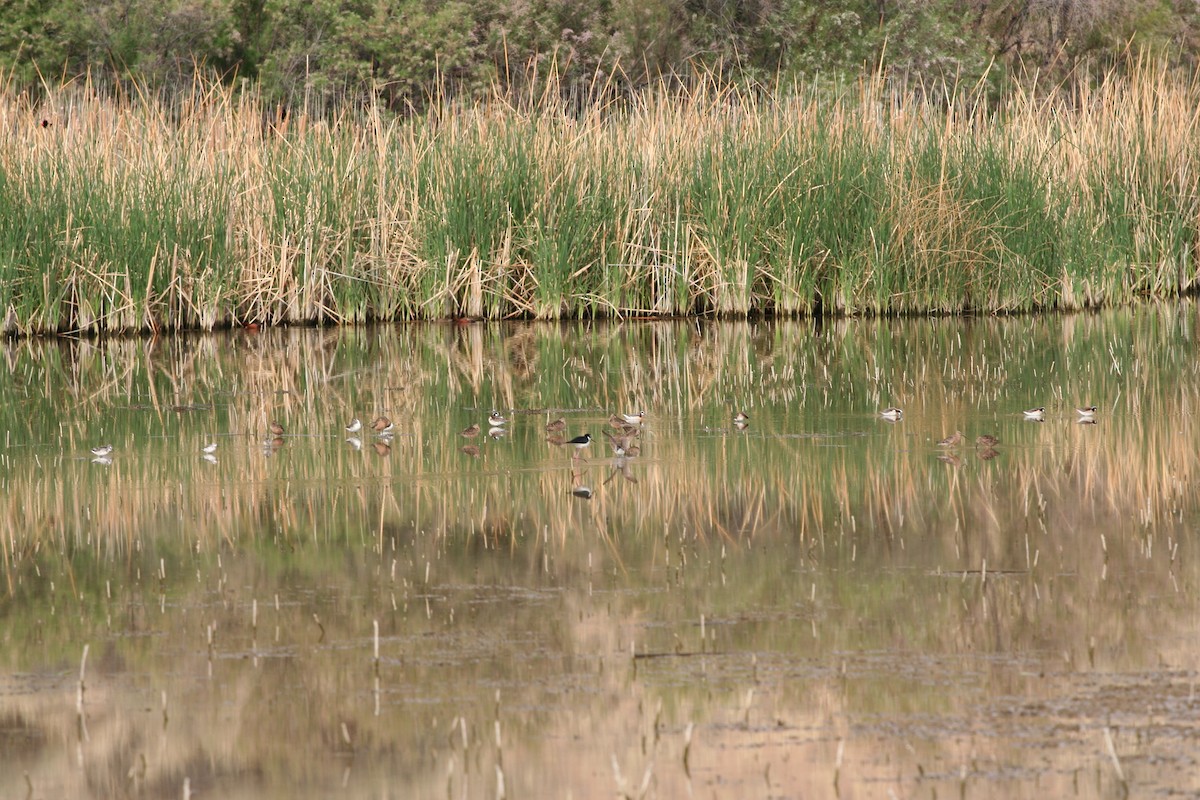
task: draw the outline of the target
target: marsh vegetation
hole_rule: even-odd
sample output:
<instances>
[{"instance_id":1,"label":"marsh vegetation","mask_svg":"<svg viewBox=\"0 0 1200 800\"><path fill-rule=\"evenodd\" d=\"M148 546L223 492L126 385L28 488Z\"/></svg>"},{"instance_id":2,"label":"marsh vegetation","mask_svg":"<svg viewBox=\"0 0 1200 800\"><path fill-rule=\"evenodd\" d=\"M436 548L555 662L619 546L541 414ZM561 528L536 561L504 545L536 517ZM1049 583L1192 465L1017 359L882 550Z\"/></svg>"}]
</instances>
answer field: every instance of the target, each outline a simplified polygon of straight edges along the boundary
<instances>
[{"instance_id":1,"label":"marsh vegetation","mask_svg":"<svg viewBox=\"0 0 1200 800\"><path fill-rule=\"evenodd\" d=\"M1199 150L1195 140L1200 88L1160 68L1144 67L1073 95L1022 94L996 107L967 90L934 107L869 80L842 92L798 86L765 95L702 83L688 93L643 94L632 100L567 109L552 75L522 93L469 105L449 104L419 118L397 119L369 109L336 117L275 119L252 95L205 85L172 107L143 98L125 104L103 101L83 88L63 89L31 106L27 96L0 95L0 304L7 333L206 329L248 324L329 323L462 317L542 319L697 315L748 316L980 313L1106 307L1188 294L1196 289Z\"/></svg>"}]
</instances>

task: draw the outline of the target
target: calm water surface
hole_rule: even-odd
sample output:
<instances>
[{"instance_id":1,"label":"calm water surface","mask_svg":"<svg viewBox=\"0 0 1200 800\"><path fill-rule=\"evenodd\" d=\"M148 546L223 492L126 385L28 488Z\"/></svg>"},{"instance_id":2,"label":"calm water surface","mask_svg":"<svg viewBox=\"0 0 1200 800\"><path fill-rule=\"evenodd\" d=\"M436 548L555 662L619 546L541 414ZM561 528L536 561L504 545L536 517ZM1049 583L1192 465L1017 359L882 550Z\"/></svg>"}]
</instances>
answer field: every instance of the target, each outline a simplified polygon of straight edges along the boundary
<instances>
[{"instance_id":1,"label":"calm water surface","mask_svg":"<svg viewBox=\"0 0 1200 800\"><path fill-rule=\"evenodd\" d=\"M0 797L218 797L1112 797L1200 793L1199 563L1195 557L1200 487L1196 305L1063 318L767 323L443 326L235 333L222 336L6 343L0 387L3 583L0 599ZM610 413L647 411L637 457L615 458L603 436ZM346 442L345 423L384 414L396 421L395 437ZM580 456L546 442L546 422L564 417L567 437L590 432L597 440ZM498 439L486 435L492 407L512 418ZM1096 425L1077 424L1076 406L1096 404ZM906 412L894 425L876 413L895 404ZM1020 411L1045 405L1046 421L1028 422ZM966 435L958 448L936 446L957 429ZM95 460L89 449L108 442L113 455ZM1000 438L994 449L973 444L982 433Z\"/></svg>"}]
</instances>

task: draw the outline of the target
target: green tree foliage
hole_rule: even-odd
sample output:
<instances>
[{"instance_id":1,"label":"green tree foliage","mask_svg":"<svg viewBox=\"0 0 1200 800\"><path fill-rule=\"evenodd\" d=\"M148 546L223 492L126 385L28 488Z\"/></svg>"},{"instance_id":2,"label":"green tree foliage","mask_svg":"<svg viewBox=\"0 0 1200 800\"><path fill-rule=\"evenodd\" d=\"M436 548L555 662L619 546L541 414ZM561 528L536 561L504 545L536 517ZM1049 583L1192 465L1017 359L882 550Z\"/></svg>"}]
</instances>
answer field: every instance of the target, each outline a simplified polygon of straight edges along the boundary
<instances>
[{"instance_id":1,"label":"green tree foliage","mask_svg":"<svg viewBox=\"0 0 1200 800\"><path fill-rule=\"evenodd\" d=\"M39 77L82 74L170 89L190 79L197 65L223 76L255 79L268 96L289 103L321 104L377 99L395 110L422 109L432 97L444 99L511 87L553 68L569 88L587 87L599 74L619 89L701 73L729 80L762 82L817 77L844 79L880 69L914 87L1038 74L1050 85L1069 77L1096 77L1147 51L1193 66L1200 43L1200 13L1194 0L578 0L111 0L0 0L0 67L13 86L34 88Z\"/></svg>"}]
</instances>

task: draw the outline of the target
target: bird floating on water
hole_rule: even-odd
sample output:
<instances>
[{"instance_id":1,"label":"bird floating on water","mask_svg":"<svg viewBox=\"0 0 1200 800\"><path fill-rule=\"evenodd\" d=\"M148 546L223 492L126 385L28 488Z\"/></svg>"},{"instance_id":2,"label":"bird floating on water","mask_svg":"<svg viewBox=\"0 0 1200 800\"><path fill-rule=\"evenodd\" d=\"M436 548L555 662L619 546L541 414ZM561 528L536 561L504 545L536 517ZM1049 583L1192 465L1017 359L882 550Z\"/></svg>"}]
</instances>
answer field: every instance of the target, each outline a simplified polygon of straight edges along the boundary
<instances>
[{"instance_id":1,"label":"bird floating on water","mask_svg":"<svg viewBox=\"0 0 1200 800\"><path fill-rule=\"evenodd\" d=\"M104 458L109 456L113 453L114 449L113 445L109 444L104 444L90 449L91 453L98 458Z\"/></svg>"},{"instance_id":2,"label":"bird floating on water","mask_svg":"<svg viewBox=\"0 0 1200 800\"><path fill-rule=\"evenodd\" d=\"M884 420L892 422L900 421L903 416L903 412L901 408L895 407L888 407L879 412L879 416Z\"/></svg>"},{"instance_id":3,"label":"bird floating on water","mask_svg":"<svg viewBox=\"0 0 1200 800\"><path fill-rule=\"evenodd\" d=\"M345 427L345 431L349 434L355 434L362 430L362 423L359 418L355 417Z\"/></svg>"},{"instance_id":4,"label":"bird floating on water","mask_svg":"<svg viewBox=\"0 0 1200 800\"><path fill-rule=\"evenodd\" d=\"M1075 409L1081 419L1094 419L1098 410L1098 406L1092 405L1093 406L1079 407Z\"/></svg>"},{"instance_id":5,"label":"bird floating on water","mask_svg":"<svg viewBox=\"0 0 1200 800\"><path fill-rule=\"evenodd\" d=\"M504 425L508 422L508 419L499 413L497 409L492 411L488 418L489 424L493 427L500 427Z\"/></svg>"},{"instance_id":6,"label":"bird floating on water","mask_svg":"<svg viewBox=\"0 0 1200 800\"><path fill-rule=\"evenodd\" d=\"M218 444L216 442L212 442L204 445L201 449L202 454L207 455L211 455L215 453L218 448Z\"/></svg>"},{"instance_id":7,"label":"bird floating on water","mask_svg":"<svg viewBox=\"0 0 1200 800\"><path fill-rule=\"evenodd\" d=\"M1045 415L1045 407L1037 407L1023 411L1023 414L1026 419L1033 421L1044 421Z\"/></svg>"}]
</instances>

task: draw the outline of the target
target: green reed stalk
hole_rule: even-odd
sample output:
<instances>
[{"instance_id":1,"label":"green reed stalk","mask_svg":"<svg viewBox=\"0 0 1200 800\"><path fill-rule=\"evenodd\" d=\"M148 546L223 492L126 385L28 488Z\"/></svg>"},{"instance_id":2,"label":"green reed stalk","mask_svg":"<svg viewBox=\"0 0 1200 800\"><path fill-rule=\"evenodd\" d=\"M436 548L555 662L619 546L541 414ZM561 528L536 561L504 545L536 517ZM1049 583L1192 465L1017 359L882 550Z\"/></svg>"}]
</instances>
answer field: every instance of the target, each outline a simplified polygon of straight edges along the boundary
<instances>
[{"instance_id":1,"label":"green reed stalk","mask_svg":"<svg viewBox=\"0 0 1200 800\"><path fill-rule=\"evenodd\" d=\"M935 109L866 81L855 94L790 88L762 98L704 85L683 98L664 91L571 116L555 103L555 91L465 108L446 104L424 119L388 120L373 111L274 122L253 96L200 85L190 100L168 109L142 96L118 107L68 86L34 109L22 97L0 96L0 117L15 121L0 132L0 292L5 330L26 333L212 327L250 323L318 323L464 316L489 318L715 314L914 314L1078 309L1169 297L1196 290L1197 272L1200 86L1148 65L1128 79L1112 80L1071 102L1016 95L997 111L964 94ZM46 129L28 122L44 116L56 122Z\"/></svg>"}]
</instances>

